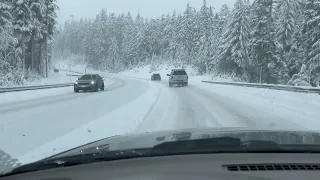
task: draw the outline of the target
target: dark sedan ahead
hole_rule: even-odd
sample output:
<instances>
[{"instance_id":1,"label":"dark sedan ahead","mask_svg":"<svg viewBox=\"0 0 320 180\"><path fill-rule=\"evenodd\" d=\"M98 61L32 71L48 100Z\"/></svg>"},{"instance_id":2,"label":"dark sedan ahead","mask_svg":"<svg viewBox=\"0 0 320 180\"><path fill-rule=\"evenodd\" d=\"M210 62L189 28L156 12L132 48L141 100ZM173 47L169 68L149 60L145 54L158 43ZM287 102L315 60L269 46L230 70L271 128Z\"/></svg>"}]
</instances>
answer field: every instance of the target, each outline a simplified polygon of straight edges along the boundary
<instances>
[{"instance_id":1,"label":"dark sedan ahead","mask_svg":"<svg viewBox=\"0 0 320 180\"><path fill-rule=\"evenodd\" d=\"M97 92L100 88L100 90L104 90L104 82L102 78L102 77L97 74L86 74L82 76L74 83L74 92L79 92L79 90L89 91L93 91Z\"/></svg>"},{"instance_id":2,"label":"dark sedan ahead","mask_svg":"<svg viewBox=\"0 0 320 180\"><path fill-rule=\"evenodd\" d=\"M161 81L161 77L160 74L153 74L151 77L151 81Z\"/></svg>"}]
</instances>

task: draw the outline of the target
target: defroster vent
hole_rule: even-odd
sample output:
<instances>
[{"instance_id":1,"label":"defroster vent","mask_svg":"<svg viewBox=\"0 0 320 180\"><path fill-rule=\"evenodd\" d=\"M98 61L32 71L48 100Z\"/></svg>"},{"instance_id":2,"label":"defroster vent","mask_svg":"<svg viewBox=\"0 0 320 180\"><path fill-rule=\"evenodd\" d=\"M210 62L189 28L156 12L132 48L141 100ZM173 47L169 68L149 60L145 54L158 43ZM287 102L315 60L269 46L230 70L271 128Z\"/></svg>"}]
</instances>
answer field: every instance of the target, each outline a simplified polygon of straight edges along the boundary
<instances>
[{"instance_id":1,"label":"defroster vent","mask_svg":"<svg viewBox=\"0 0 320 180\"><path fill-rule=\"evenodd\" d=\"M238 165L224 165L221 167L226 168L230 171L303 171L309 171L320 170L320 164L240 164Z\"/></svg>"}]
</instances>

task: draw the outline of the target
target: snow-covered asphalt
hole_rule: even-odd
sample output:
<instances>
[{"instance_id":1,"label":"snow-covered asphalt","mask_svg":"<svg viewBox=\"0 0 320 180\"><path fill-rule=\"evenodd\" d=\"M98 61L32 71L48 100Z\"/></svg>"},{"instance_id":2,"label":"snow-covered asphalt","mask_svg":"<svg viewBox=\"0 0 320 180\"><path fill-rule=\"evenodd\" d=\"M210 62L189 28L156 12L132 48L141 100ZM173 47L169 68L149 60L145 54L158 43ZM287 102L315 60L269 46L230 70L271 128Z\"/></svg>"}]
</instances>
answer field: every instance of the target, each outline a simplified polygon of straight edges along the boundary
<instances>
[{"instance_id":1,"label":"snow-covered asphalt","mask_svg":"<svg viewBox=\"0 0 320 180\"><path fill-rule=\"evenodd\" d=\"M45 96L41 95L39 98L23 99L19 101L0 102L0 149L17 158L22 162L28 162L40 159L83 144L109 136L135 132L148 132L162 130L203 127L239 127L286 128L295 129L304 128L303 123L298 123L269 112L264 111L260 108L247 105L245 101L241 102L237 101L233 98L208 90L190 82L188 87L169 87L166 79L159 82L134 78L120 77L107 77L106 82L106 90L95 93L74 93L72 87L56 90L60 92ZM47 90L35 90L28 93L40 93Z\"/></svg>"},{"instance_id":2,"label":"snow-covered asphalt","mask_svg":"<svg viewBox=\"0 0 320 180\"><path fill-rule=\"evenodd\" d=\"M259 107L252 109L252 107L247 106L245 102L241 103L232 99L210 91L203 90L192 84L187 87L169 87L167 81L158 82L160 85L160 91L158 99L152 109L138 128L137 131L141 132L152 131L156 131L166 129L197 128L198 127L251 127L254 129L255 127L264 128L280 128L301 129L303 127L290 121L276 116L271 113L266 113L260 110Z\"/></svg>"}]
</instances>

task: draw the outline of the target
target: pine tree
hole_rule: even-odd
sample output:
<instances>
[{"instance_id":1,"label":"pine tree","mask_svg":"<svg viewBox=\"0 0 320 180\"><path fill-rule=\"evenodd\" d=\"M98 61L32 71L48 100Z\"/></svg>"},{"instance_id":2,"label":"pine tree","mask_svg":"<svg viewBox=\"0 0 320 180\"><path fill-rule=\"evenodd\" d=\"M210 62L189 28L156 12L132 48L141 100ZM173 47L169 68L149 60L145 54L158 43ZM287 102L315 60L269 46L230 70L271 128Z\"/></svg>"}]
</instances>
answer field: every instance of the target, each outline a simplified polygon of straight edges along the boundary
<instances>
[{"instance_id":1,"label":"pine tree","mask_svg":"<svg viewBox=\"0 0 320 180\"><path fill-rule=\"evenodd\" d=\"M30 40L30 35L33 28L32 23L32 12L30 9L29 4L30 0L13 0L13 7L12 11L13 15L13 26L15 33L15 34L19 40L19 48L18 50L21 54L20 58L21 60L21 64L20 62L23 71L25 74L26 68L25 69L26 61L26 41Z\"/></svg>"},{"instance_id":2,"label":"pine tree","mask_svg":"<svg viewBox=\"0 0 320 180\"><path fill-rule=\"evenodd\" d=\"M206 42L208 39L211 33L211 28L213 24L211 24L210 13L210 9L211 8L207 7L206 0L203 0L203 4L200 10L199 15L199 20L200 32L201 36L204 36Z\"/></svg>"},{"instance_id":3,"label":"pine tree","mask_svg":"<svg viewBox=\"0 0 320 180\"><path fill-rule=\"evenodd\" d=\"M254 28L252 33L251 46L252 44L251 50L252 56L251 60L250 77L249 77L251 82L256 82L277 83L276 80L271 71L271 67L275 64L276 59L273 53L275 51L275 43L273 37L273 28L272 30L273 25L272 14L273 0L256 0L253 6L254 7L253 12L253 19L252 17Z\"/></svg>"},{"instance_id":4,"label":"pine tree","mask_svg":"<svg viewBox=\"0 0 320 180\"><path fill-rule=\"evenodd\" d=\"M224 4L221 9L218 15L219 19L218 24L220 33L221 33L225 32L226 28L230 19L231 13L231 11L228 5Z\"/></svg>"},{"instance_id":5,"label":"pine tree","mask_svg":"<svg viewBox=\"0 0 320 180\"><path fill-rule=\"evenodd\" d=\"M17 45L17 41L15 37L13 35L12 16L10 10L11 12L12 7L9 0L5 0L7 1L0 2L0 79L5 79L3 78L8 73L9 69L10 66L14 65L15 57L16 57L15 46ZM0 86L4 84L6 83L0 80Z\"/></svg>"},{"instance_id":6,"label":"pine tree","mask_svg":"<svg viewBox=\"0 0 320 180\"><path fill-rule=\"evenodd\" d=\"M4 0L0 2L0 33L2 33L6 28L10 28L10 27L12 24L12 16L10 12L10 11L12 8L11 3L10 5L10 0Z\"/></svg>"},{"instance_id":7,"label":"pine tree","mask_svg":"<svg viewBox=\"0 0 320 180\"><path fill-rule=\"evenodd\" d=\"M318 84L320 79L319 80L320 70L319 64L320 60L320 29L319 25L320 21L320 1L318 0L306 0L306 4L305 13L304 12L305 19L303 23L303 27L302 32L304 39L303 38L304 43L303 43L305 62L307 64L309 77L309 83Z\"/></svg>"},{"instance_id":8,"label":"pine tree","mask_svg":"<svg viewBox=\"0 0 320 180\"><path fill-rule=\"evenodd\" d=\"M199 40L200 36L198 30L196 15L196 12L194 8L193 8L188 4L186 9L184 13L184 17L182 19L181 26L182 24L181 33L181 40L186 51L187 55L186 60L185 58L184 63L189 64L191 64L191 58L192 60L195 56L197 52L196 49L197 48L196 44Z\"/></svg>"},{"instance_id":9,"label":"pine tree","mask_svg":"<svg viewBox=\"0 0 320 180\"><path fill-rule=\"evenodd\" d=\"M291 77L295 74L299 73L302 65L303 65L304 61L303 48L303 36L302 32L304 17L304 9L305 5L304 5L303 1L298 1L297 4L298 5L295 11L295 23L294 30L292 38L292 45L289 54L288 71L289 77Z\"/></svg>"},{"instance_id":10,"label":"pine tree","mask_svg":"<svg viewBox=\"0 0 320 180\"><path fill-rule=\"evenodd\" d=\"M165 35L164 35L166 40L167 40L169 44L168 47L167 53L168 53L167 57L171 60L168 61L171 62L175 59L177 58L177 50L179 45L178 40L178 24L177 17L175 12L174 11L167 25L164 30Z\"/></svg>"},{"instance_id":11,"label":"pine tree","mask_svg":"<svg viewBox=\"0 0 320 180\"><path fill-rule=\"evenodd\" d=\"M42 55L49 54L49 61L50 59L50 54L53 49L53 36L55 32L56 20L55 11L58 10L54 0L43 1L41 0L4 0L0 2L0 79L5 80L0 83L0 85L7 84L5 85L14 84L22 84L26 80L32 80L29 75L32 72L36 74L42 74L44 66L43 61L44 59ZM48 36L48 53L44 49L45 43L44 39Z\"/></svg>"},{"instance_id":12,"label":"pine tree","mask_svg":"<svg viewBox=\"0 0 320 180\"><path fill-rule=\"evenodd\" d=\"M116 39L115 38L114 36L112 39L111 37L111 43L108 54L108 59L110 63L110 68L111 72L114 71L112 72L117 72L116 62L119 60L119 51Z\"/></svg>"},{"instance_id":13,"label":"pine tree","mask_svg":"<svg viewBox=\"0 0 320 180\"><path fill-rule=\"evenodd\" d=\"M220 61L221 68L225 69L228 73L231 69L231 71L235 71L236 74L242 76L245 72L245 68L247 68L249 64L249 49L250 31L251 33L248 16L248 11L249 5L242 0L237 0L234 8L232 12L232 17L228 25L221 44Z\"/></svg>"}]
</instances>

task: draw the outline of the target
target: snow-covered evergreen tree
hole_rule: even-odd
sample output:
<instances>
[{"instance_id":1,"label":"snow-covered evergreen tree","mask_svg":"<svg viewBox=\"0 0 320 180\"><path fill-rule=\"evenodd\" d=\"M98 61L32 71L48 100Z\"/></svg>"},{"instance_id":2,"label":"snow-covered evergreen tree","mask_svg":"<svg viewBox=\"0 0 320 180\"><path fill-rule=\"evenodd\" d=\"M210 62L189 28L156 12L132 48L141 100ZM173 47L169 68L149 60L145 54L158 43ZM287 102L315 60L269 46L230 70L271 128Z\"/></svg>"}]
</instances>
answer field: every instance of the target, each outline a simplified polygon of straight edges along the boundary
<instances>
[{"instance_id":1,"label":"snow-covered evergreen tree","mask_svg":"<svg viewBox=\"0 0 320 180\"><path fill-rule=\"evenodd\" d=\"M315 84L319 84L320 78L319 79L320 71L320 25L319 27L320 21L320 0L306 0L304 16L305 16L305 19L303 23L303 27L302 31L303 37L303 43L305 62L307 65L308 72L309 78L309 83Z\"/></svg>"},{"instance_id":2,"label":"snow-covered evergreen tree","mask_svg":"<svg viewBox=\"0 0 320 180\"><path fill-rule=\"evenodd\" d=\"M21 60L21 66L24 73L26 70L26 42L30 40L30 36L33 28L32 17L33 19L32 12L30 9L30 0L14 0L12 1L13 5L13 10L12 8L13 14L13 26L15 34L15 35L19 40L19 48L18 50L21 54L20 58Z\"/></svg>"},{"instance_id":3,"label":"snow-covered evergreen tree","mask_svg":"<svg viewBox=\"0 0 320 180\"><path fill-rule=\"evenodd\" d=\"M30 80L30 73L34 73L39 75L43 75L44 69L43 57L45 54L50 54L48 59L50 63L50 55L53 49L53 36L55 32L56 20L56 14L57 6L55 0L41 1L43 0L2 0L0 3L0 85L7 85L17 83L22 83L26 80ZM45 50L45 38L48 38L48 53Z\"/></svg>"},{"instance_id":4,"label":"snow-covered evergreen tree","mask_svg":"<svg viewBox=\"0 0 320 180\"><path fill-rule=\"evenodd\" d=\"M272 17L273 0L256 0L254 3L253 15L252 20L253 26L251 42L251 62L250 75L249 77L251 82L256 82L277 83L277 80L272 71L272 67L274 66L276 59L274 52L275 52L275 43L273 34L275 29L271 29L274 27Z\"/></svg>"},{"instance_id":5,"label":"snow-covered evergreen tree","mask_svg":"<svg viewBox=\"0 0 320 180\"><path fill-rule=\"evenodd\" d=\"M217 13L214 7L209 7L206 0L204 0L201 9L196 9L187 4L185 11L181 13L164 14L156 18L144 18L139 14L133 18L130 13L114 14L103 9L94 19L81 19L71 18L63 27L59 28L60 34L56 36L56 51L60 54L76 54L84 56L87 63L94 68L115 72L146 64L152 64L155 68L159 63L172 64L178 66L191 65L195 66L200 74L221 72L235 75L250 82L257 82L268 83L279 83L286 84L292 76L299 73L303 64L305 64L304 72L308 73L310 84L316 84L318 75L319 37L318 17L319 12L318 8L319 0L297 0L293 1L287 0L255 0L251 3L247 0L238 0L232 10L225 4Z\"/></svg>"},{"instance_id":6,"label":"snow-covered evergreen tree","mask_svg":"<svg viewBox=\"0 0 320 180\"><path fill-rule=\"evenodd\" d=\"M248 11L249 5L242 0L237 0L234 8L232 12L232 17L227 27L222 40L220 50L220 64L222 69L232 74L235 73L241 76L245 74L246 72L245 68L247 68L249 64L249 43L251 30L250 29L250 24L248 16Z\"/></svg>"}]
</instances>

